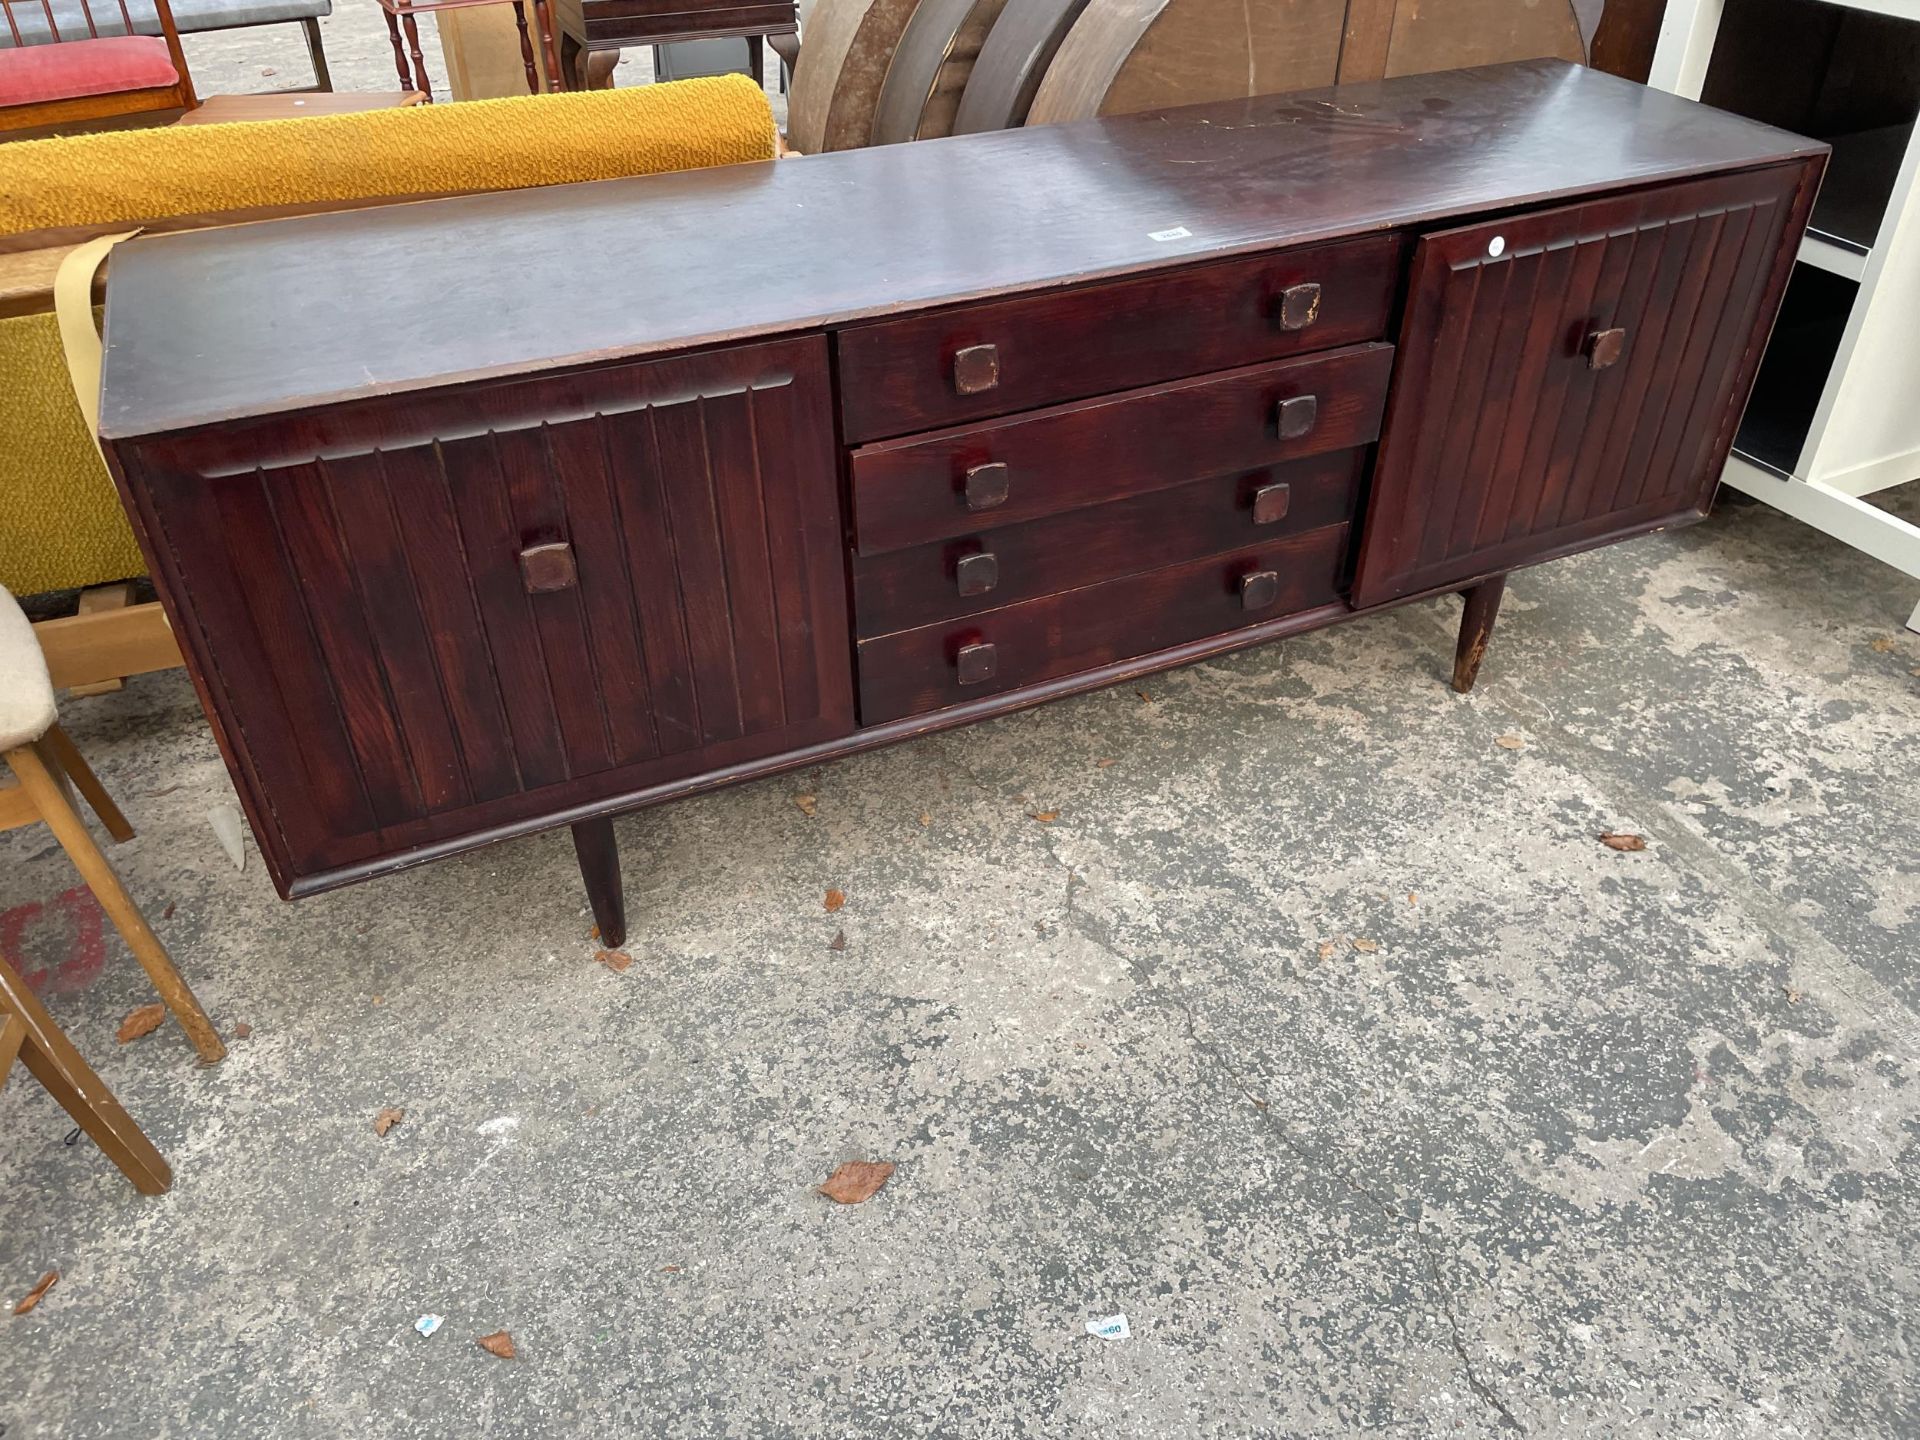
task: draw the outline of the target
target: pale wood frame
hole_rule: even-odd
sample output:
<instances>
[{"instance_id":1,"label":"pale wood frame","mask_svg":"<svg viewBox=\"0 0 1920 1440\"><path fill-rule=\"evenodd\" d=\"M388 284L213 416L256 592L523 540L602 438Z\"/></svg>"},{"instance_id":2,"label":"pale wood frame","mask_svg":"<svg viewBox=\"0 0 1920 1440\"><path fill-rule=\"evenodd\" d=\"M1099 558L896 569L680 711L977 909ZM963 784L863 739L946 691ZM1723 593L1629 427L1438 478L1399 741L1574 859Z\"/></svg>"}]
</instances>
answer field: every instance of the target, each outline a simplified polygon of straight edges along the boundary
<instances>
[{"instance_id":1,"label":"pale wood frame","mask_svg":"<svg viewBox=\"0 0 1920 1440\"><path fill-rule=\"evenodd\" d=\"M28 104L0 106L0 133L175 110L193 110L198 102L168 0L152 0L177 79L176 84ZM53 38L46 43L83 43L95 36L62 36L41 0L0 0L0 12L9 12L15 7L46 15ZM79 0L91 30L91 8L96 0ZM121 6L127 32L132 33L131 19Z\"/></svg>"}]
</instances>

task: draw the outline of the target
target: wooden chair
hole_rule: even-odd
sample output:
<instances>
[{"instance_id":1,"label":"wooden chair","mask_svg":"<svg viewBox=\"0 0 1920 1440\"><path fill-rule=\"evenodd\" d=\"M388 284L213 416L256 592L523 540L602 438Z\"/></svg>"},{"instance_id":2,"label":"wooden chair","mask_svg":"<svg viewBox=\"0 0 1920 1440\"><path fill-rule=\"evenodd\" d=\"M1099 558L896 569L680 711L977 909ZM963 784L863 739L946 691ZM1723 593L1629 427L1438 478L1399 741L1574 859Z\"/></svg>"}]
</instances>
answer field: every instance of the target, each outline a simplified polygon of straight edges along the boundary
<instances>
[{"instance_id":1,"label":"wooden chair","mask_svg":"<svg viewBox=\"0 0 1920 1440\"><path fill-rule=\"evenodd\" d=\"M128 0L0 0L0 134L158 112L190 110L198 104L168 0L149 0L158 18L160 35L137 34Z\"/></svg>"},{"instance_id":2,"label":"wooden chair","mask_svg":"<svg viewBox=\"0 0 1920 1440\"><path fill-rule=\"evenodd\" d=\"M131 838L134 831L57 721L52 684L34 632L9 592L0 588L0 750L14 783L0 786L0 831L43 822L52 830L204 1062L218 1062L227 1053L212 1024L78 814L68 786L77 787L116 842ZM141 1189L154 1193L166 1186L167 1167L15 973L0 964L0 1078L18 1056Z\"/></svg>"},{"instance_id":3,"label":"wooden chair","mask_svg":"<svg viewBox=\"0 0 1920 1440\"><path fill-rule=\"evenodd\" d=\"M171 1187L171 1168L93 1069L88 1065L18 974L0 959L0 1088L4 1086L18 1058L143 1194L158 1195Z\"/></svg>"}]
</instances>

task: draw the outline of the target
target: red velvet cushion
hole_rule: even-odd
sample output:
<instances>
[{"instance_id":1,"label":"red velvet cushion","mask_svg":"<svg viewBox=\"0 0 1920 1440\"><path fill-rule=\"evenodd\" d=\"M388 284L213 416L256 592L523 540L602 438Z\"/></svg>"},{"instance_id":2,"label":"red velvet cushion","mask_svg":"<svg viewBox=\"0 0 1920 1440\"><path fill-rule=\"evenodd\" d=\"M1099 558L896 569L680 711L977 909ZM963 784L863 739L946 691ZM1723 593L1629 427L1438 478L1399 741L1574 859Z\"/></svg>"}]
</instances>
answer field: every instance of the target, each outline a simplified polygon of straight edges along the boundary
<instances>
[{"instance_id":1,"label":"red velvet cushion","mask_svg":"<svg viewBox=\"0 0 1920 1440\"><path fill-rule=\"evenodd\" d=\"M0 50L0 105L20 105L176 85L179 80L164 40L158 37L135 36L86 39Z\"/></svg>"}]
</instances>

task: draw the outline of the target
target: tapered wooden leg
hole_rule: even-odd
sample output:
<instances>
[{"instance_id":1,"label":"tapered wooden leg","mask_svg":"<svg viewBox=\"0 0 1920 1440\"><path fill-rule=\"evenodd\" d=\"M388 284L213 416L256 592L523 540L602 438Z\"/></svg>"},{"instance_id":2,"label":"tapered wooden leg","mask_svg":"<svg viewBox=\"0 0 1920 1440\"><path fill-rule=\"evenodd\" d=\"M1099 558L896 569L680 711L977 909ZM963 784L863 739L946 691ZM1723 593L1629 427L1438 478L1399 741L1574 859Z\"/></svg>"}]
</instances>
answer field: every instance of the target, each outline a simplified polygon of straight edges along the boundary
<instances>
[{"instance_id":1,"label":"tapered wooden leg","mask_svg":"<svg viewBox=\"0 0 1920 1440\"><path fill-rule=\"evenodd\" d=\"M224 1058L226 1051L213 1025L73 807L57 762L34 743L5 752L9 767L121 935L204 1062L213 1063Z\"/></svg>"},{"instance_id":2,"label":"tapered wooden leg","mask_svg":"<svg viewBox=\"0 0 1920 1440\"><path fill-rule=\"evenodd\" d=\"M42 739L53 759L84 797L115 841L123 843L133 838L135 832L62 727L55 724Z\"/></svg>"},{"instance_id":3,"label":"tapered wooden leg","mask_svg":"<svg viewBox=\"0 0 1920 1440\"><path fill-rule=\"evenodd\" d=\"M1490 639L1504 592L1506 576L1502 574L1491 577L1462 592L1465 603L1462 624L1457 645L1452 684L1453 690L1465 694L1473 688Z\"/></svg>"},{"instance_id":4,"label":"tapered wooden leg","mask_svg":"<svg viewBox=\"0 0 1920 1440\"><path fill-rule=\"evenodd\" d=\"M4 961L0 961L0 1050L17 1044L19 1059L142 1194L163 1194L172 1184L169 1165L19 977Z\"/></svg>"},{"instance_id":5,"label":"tapered wooden leg","mask_svg":"<svg viewBox=\"0 0 1920 1440\"><path fill-rule=\"evenodd\" d=\"M414 87L398 19L392 11L383 10L388 29L402 91L412 91Z\"/></svg>"},{"instance_id":6,"label":"tapered wooden leg","mask_svg":"<svg viewBox=\"0 0 1920 1440\"><path fill-rule=\"evenodd\" d=\"M611 819L603 818L574 824L571 829L578 862L603 945L611 949L622 945L626 937L622 880L617 843Z\"/></svg>"}]
</instances>

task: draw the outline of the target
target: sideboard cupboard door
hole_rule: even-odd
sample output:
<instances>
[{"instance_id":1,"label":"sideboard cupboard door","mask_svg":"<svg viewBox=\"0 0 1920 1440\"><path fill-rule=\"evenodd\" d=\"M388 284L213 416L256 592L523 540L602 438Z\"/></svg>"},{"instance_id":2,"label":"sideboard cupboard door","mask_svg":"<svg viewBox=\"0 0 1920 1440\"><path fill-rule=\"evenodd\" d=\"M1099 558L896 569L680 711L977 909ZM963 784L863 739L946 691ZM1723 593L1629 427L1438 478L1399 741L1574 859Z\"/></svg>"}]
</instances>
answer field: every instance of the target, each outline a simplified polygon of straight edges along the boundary
<instances>
[{"instance_id":1,"label":"sideboard cupboard door","mask_svg":"<svg viewBox=\"0 0 1920 1440\"><path fill-rule=\"evenodd\" d=\"M1353 602L1362 607L1705 515L1778 304L1819 171L1812 162L1732 174L1425 235L1416 251L1393 385L1357 565Z\"/></svg>"},{"instance_id":2,"label":"sideboard cupboard door","mask_svg":"<svg viewBox=\"0 0 1920 1440\"><path fill-rule=\"evenodd\" d=\"M337 871L849 733L853 724L845 588L825 340L815 337L381 400L283 419L227 425L139 447L130 466L142 483L153 542L208 704L238 756L234 773L282 891L328 883Z\"/></svg>"}]
</instances>

